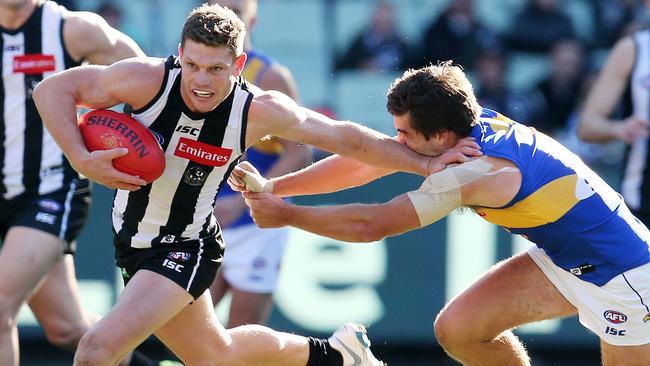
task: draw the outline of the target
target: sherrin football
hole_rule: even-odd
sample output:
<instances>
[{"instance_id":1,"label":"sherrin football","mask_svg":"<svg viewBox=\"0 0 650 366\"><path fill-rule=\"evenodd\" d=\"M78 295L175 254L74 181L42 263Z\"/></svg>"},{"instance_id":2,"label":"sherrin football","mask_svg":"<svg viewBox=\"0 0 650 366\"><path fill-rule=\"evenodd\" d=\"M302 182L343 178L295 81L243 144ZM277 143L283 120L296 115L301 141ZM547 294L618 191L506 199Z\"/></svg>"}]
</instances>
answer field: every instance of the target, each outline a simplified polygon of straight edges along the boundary
<instances>
[{"instance_id":1,"label":"sherrin football","mask_svg":"<svg viewBox=\"0 0 650 366\"><path fill-rule=\"evenodd\" d=\"M165 158L164 153L157 139L151 131L132 117L128 115L110 110L92 110L82 115L79 119L78 125L82 136L89 151L102 150L124 147L128 149L128 154L113 160L113 166L117 169L128 174L138 176L149 183L155 180L163 173L165 166Z\"/></svg>"}]
</instances>

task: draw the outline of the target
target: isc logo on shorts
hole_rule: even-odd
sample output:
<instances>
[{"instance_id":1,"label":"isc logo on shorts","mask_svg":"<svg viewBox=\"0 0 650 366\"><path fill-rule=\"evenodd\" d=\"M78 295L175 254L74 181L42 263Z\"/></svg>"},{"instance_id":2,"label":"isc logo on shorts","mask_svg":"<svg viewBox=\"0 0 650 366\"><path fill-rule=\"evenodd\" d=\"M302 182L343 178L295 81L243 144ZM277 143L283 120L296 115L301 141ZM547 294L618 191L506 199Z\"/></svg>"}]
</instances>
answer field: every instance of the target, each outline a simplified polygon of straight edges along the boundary
<instances>
[{"instance_id":1,"label":"isc logo on shorts","mask_svg":"<svg viewBox=\"0 0 650 366\"><path fill-rule=\"evenodd\" d=\"M168 259L165 259L162 265L162 266L167 268L172 269L177 272L181 273L184 266L176 263L175 262Z\"/></svg>"},{"instance_id":2,"label":"isc logo on shorts","mask_svg":"<svg viewBox=\"0 0 650 366\"><path fill-rule=\"evenodd\" d=\"M626 330L624 329L618 329L611 327L607 326L605 332L607 334L617 336L625 336Z\"/></svg>"}]
</instances>

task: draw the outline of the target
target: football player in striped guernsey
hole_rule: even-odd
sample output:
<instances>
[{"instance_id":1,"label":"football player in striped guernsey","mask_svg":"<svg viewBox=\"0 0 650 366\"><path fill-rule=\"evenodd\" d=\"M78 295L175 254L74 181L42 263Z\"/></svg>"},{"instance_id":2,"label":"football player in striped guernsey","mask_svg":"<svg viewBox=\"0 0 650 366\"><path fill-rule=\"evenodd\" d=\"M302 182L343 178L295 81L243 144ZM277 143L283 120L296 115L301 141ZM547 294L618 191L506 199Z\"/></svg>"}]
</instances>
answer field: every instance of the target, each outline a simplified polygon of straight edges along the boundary
<instances>
[{"instance_id":1,"label":"football player in striped guernsey","mask_svg":"<svg viewBox=\"0 0 650 366\"><path fill-rule=\"evenodd\" d=\"M75 168L88 178L117 189L112 214L117 264L122 270L125 288L113 309L82 338L75 357L75 365L111 365L122 355L154 333L186 364L251 365L380 365L371 352L363 327L348 325L335 332L329 340L302 337L274 331L260 325L247 325L225 330L216 317L208 289L222 261L224 246L221 230L213 215L216 193L245 150L267 135L298 141L362 160L369 164L426 175L443 168L448 163L469 160L461 151L471 150L472 142L462 144L458 150L435 158L421 155L383 134L349 121L335 121L296 104L292 99L277 91L264 91L246 82L240 75L246 61L243 45L245 30L243 22L231 11L216 5L205 4L193 10L184 23L178 55L166 59L140 58L122 61L107 67L81 67L47 78L34 90L34 99L44 122ZM78 104L91 108L106 108L120 103L131 104L135 118L160 136L166 157L166 167L162 176L150 184L137 177L115 170L111 163L116 150L88 152L76 125L75 110Z\"/></svg>"},{"instance_id":2,"label":"football player in striped guernsey","mask_svg":"<svg viewBox=\"0 0 650 366\"><path fill-rule=\"evenodd\" d=\"M126 35L109 26L100 16L87 12L71 12L51 1L35 0L0 0L0 47L2 51L0 66L0 199L0 237L3 243L0 255L0 365L19 365L16 319L20 306L27 301L51 343L67 349L74 349L82 335L96 319L82 312L76 281L72 255L75 250L75 239L81 230L87 216L90 197L88 180L79 176L72 168L50 134L44 127L32 99L33 88L44 78L86 61L90 63L107 65L125 58L144 55L141 49Z\"/></svg>"}]
</instances>

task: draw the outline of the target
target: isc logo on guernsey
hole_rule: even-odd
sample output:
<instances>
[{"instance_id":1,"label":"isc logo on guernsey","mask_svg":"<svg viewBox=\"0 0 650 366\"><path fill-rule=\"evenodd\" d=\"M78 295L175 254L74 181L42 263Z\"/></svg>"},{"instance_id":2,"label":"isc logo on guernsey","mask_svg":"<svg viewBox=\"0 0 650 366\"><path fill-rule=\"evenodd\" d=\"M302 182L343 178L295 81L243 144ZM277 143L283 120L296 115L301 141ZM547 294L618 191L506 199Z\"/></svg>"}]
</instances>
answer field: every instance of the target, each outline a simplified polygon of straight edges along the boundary
<instances>
[{"instance_id":1,"label":"isc logo on guernsey","mask_svg":"<svg viewBox=\"0 0 650 366\"><path fill-rule=\"evenodd\" d=\"M174 155L191 160L204 165L219 167L224 166L229 160L232 154L232 149L228 149L203 143L201 142L181 137L176 147Z\"/></svg>"}]
</instances>

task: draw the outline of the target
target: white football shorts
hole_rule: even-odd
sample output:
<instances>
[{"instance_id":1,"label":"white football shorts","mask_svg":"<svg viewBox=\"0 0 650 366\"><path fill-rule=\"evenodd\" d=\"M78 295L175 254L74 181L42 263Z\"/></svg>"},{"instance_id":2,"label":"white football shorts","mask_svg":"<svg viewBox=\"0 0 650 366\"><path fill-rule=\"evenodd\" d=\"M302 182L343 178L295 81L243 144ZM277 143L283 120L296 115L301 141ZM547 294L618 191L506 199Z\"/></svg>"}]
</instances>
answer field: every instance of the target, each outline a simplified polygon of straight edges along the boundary
<instances>
[{"instance_id":1,"label":"white football shorts","mask_svg":"<svg viewBox=\"0 0 650 366\"><path fill-rule=\"evenodd\" d=\"M617 346L632 346L650 344L650 263L629 270L615 277L602 287L582 280L554 264L545 252L537 247L532 247L527 252L554 285L569 302L578 309L578 315L580 323L600 337L606 343Z\"/></svg>"},{"instance_id":2,"label":"white football shorts","mask_svg":"<svg viewBox=\"0 0 650 366\"><path fill-rule=\"evenodd\" d=\"M224 229L223 234L226 244L226 248L221 270L225 279L232 287L244 291L258 293L272 293L276 287L280 266L288 238L288 228L279 228L261 229L253 224Z\"/></svg>"}]
</instances>

